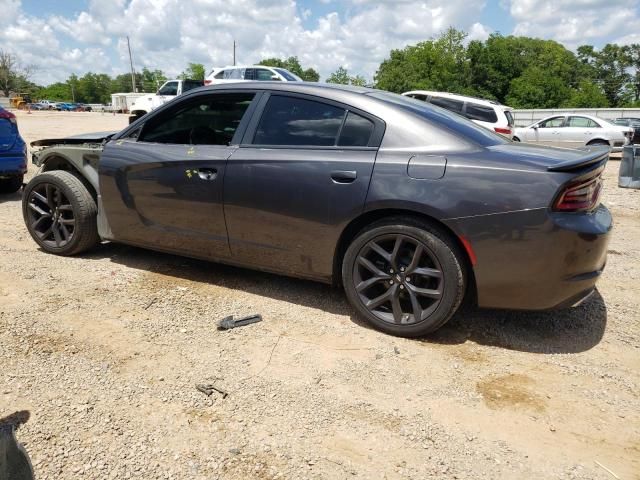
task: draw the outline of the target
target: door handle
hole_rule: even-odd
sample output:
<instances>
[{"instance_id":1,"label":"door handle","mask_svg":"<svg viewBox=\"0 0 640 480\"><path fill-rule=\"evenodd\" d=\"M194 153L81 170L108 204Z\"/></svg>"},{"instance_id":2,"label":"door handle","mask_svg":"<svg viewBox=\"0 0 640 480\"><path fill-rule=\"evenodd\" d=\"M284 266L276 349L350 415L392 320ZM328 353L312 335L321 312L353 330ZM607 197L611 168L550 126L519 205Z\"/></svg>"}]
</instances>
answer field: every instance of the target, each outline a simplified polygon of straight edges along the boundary
<instances>
[{"instance_id":1,"label":"door handle","mask_svg":"<svg viewBox=\"0 0 640 480\"><path fill-rule=\"evenodd\" d=\"M207 168L201 168L203 169L198 169L198 175L200 179L205 180L214 180L217 176L217 169Z\"/></svg>"},{"instance_id":2,"label":"door handle","mask_svg":"<svg viewBox=\"0 0 640 480\"><path fill-rule=\"evenodd\" d=\"M357 177L357 171L345 171L339 170L337 171L332 171L331 176L332 180L336 183L352 183Z\"/></svg>"}]
</instances>

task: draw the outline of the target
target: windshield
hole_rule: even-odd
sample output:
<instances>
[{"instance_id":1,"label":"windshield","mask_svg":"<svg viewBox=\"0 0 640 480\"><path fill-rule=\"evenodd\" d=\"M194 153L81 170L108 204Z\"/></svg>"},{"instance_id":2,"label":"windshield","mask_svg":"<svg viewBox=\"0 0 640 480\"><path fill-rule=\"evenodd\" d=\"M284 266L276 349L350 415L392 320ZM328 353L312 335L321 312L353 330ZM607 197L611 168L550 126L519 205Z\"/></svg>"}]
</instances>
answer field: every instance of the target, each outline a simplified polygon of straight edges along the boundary
<instances>
[{"instance_id":1,"label":"windshield","mask_svg":"<svg viewBox=\"0 0 640 480\"><path fill-rule=\"evenodd\" d=\"M288 81L302 81L302 79L284 69L278 68L274 68L274 70L280 74L282 76Z\"/></svg>"},{"instance_id":2,"label":"windshield","mask_svg":"<svg viewBox=\"0 0 640 480\"><path fill-rule=\"evenodd\" d=\"M468 139L481 146L488 146L509 143L508 140L488 129L478 125L462 116L440 107L418 100L408 97L388 92L376 90L366 94L379 99L397 105L427 120L440 125Z\"/></svg>"}]
</instances>

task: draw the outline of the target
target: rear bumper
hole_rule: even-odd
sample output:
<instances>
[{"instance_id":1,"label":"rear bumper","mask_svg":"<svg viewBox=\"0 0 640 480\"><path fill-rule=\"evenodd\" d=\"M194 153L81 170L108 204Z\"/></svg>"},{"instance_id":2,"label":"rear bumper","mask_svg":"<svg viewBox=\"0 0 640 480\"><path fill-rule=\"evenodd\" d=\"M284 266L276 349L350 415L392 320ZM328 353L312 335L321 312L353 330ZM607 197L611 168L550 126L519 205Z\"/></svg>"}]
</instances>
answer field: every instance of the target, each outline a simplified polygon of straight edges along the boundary
<instances>
[{"instance_id":1,"label":"rear bumper","mask_svg":"<svg viewBox=\"0 0 640 480\"><path fill-rule=\"evenodd\" d=\"M545 209L534 210L460 219L451 222L450 226L469 241L477 258L474 269L479 307L540 310L568 307L578 303L592 291L605 266L608 242L613 220L608 209L602 205L595 212L588 214L553 213Z\"/></svg>"},{"instance_id":2,"label":"rear bumper","mask_svg":"<svg viewBox=\"0 0 640 480\"><path fill-rule=\"evenodd\" d=\"M14 155L10 156L6 154L0 154L0 177L14 176L23 174L27 172L27 162L26 155Z\"/></svg>"}]
</instances>

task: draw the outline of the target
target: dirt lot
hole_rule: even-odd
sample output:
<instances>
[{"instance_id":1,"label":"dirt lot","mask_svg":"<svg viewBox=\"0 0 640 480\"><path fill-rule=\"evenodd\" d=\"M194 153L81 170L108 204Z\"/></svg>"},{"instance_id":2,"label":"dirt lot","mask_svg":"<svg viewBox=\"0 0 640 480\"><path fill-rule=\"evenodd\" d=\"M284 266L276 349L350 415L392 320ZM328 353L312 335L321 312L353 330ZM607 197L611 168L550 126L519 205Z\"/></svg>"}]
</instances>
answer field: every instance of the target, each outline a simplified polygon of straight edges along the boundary
<instances>
[{"instance_id":1,"label":"dirt lot","mask_svg":"<svg viewBox=\"0 0 640 480\"><path fill-rule=\"evenodd\" d=\"M327 479L358 478L499 478L640 479L640 191L617 188L618 161L608 164L604 200L613 211L616 223L605 273L599 284L599 293L577 309L550 313L464 311L433 337L411 341L386 336L362 325L340 292L327 286L109 244L78 258L61 258L40 252L23 226L19 194L0 198L0 417L25 409L32 417L17 433L31 455L39 479L171 478L182 479L300 478ZM126 124L126 117L95 113L19 113L18 123L26 140L85 132L118 129ZM263 314L264 322L229 332L216 332L215 321L228 314ZM229 393L207 397L194 386L210 382Z\"/></svg>"}]
</instances>

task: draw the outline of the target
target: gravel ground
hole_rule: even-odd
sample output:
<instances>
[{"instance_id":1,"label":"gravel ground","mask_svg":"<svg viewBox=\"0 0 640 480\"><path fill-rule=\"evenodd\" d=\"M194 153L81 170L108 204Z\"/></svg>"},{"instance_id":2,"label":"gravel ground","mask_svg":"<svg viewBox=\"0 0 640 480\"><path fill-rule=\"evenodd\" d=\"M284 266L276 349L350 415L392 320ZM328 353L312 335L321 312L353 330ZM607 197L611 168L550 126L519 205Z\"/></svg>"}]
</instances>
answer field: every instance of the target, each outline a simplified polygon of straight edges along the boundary
<instances>
[{"instance_id":1,"label":"gravel ground","mask_svg":"<svg viewBox=\"0 0 640 480\"><path fill-rule=\"evenodd\" d=\"M19 194L0 198L0 417L25 409L32 417L17 433L33 460L38 479L200 479L485 478L640 479L639 327L640 323L640 191L617 188L617 160L607 166L604 199L613 212L616 224L609 251L608 264L596 295L577 309L540 313L468 310L457 314L437 335L421 340L402 340L368 329L357 317L340 291L318 284L105 243L82 257L62 258L40 252L23 226ZM25 140L124 127L127 117L95 113L19 113L19 124ZM215 322L223 316L262 313L264 322L226 332L216 331ZM229 394L204 395L194 385L210 383Z\"/></svg>"}]
</instances>

